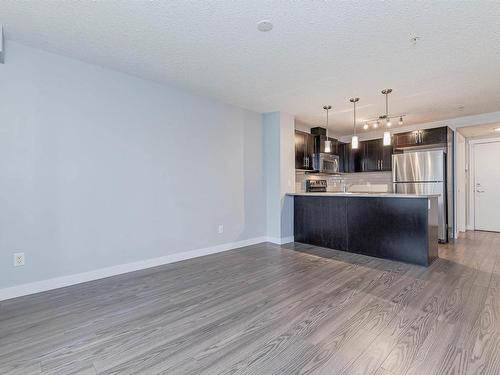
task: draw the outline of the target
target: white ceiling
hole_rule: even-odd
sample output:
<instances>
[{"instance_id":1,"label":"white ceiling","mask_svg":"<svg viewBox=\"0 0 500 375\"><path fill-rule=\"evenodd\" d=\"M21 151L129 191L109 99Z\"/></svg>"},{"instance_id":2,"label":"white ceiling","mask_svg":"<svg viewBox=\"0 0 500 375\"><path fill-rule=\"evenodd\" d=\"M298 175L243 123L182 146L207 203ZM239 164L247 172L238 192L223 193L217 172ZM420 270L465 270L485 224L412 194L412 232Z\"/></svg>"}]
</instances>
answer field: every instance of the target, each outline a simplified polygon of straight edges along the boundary
<instances>
[{"instance_id":1,"label":"white ceiling","mask_svg":"<svg viewBox=\"0 0 500 375\"><path fill-rule=\"evenodd\" d=\"M261 112L281 110L295 115L301 121L315 125L324 123L323 104L331 104L334 108L331 118L337 134L348 134L352 128L352 108L347 98L359 95L359 118L371 118L384 112L384 100L379 90L392 86L391 113L406 112L408 125L500 110L500 2L370 1L347 2L327 1L200 0L138 1L22 1L3 0L0 9L0 23L4 24L6 38L43 49L122 71L151 80L175 85L243 107ZM267 33L256 31L257 22L264 19L272 20L275 29ZM414 35L421 38L415 46L409 41Z\"/></svg>"}]
</instances>

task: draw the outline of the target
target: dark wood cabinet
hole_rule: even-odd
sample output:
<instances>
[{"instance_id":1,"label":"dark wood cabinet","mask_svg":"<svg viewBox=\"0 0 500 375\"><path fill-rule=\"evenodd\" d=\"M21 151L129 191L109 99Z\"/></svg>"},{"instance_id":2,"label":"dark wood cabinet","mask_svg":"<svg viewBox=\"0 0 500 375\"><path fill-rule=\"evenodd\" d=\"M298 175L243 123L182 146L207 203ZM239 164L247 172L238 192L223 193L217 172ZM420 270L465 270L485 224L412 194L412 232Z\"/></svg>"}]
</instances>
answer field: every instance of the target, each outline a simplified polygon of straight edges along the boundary
<instances>
[{"instance_id":1,"label":"dark wood cabinet","mask_svg":"<svg viewBox=\"0 0 500 375\"><path fill-rule=\"evenodd\" d=\"M383 142L382 139L374 139L376 140L363 141L359 142L359 147L356 151L351 149L351 144L347 143L340 143L339 146L340 168L340 172L347 173L382 171L391 171L392 167L392 146L383 146Z\"/></svg>"},{"instance_id":2,"label":"dark wood cabinet","mask_svg":"<svg viewBox=\"0 0 500 375\"><path fill-rule=\"evenodd\" d=\"M315 152L319 151L321 153L325 153L325 142L327 139L331 141L331 151L326 154L338 155L339 153L339 141L336 139L331 137L327 137L323 135L316 135L315 138L315 149L314 147Z\"/></svg>"},{"instance_id":3,"label":"dark wood cabinet","mask_svg":"<svg viewBox=\"0 0 500 375\"><path fill-rule=\"evenodd\" d=\"M376 139L372 140L360 142L363 151L362 162L362 169L364 172L383 171L391 171L392 167L392 146L384 146L382 139Z\"/></svg>"},{"instance_id":4,"label":"dark wood cabinet","mask_svg":"<svg viewBox=\"0 0 500 375\"><path fill-rule=\"evenodd\" d=\"M308 133L300 131L295 131L295 168L302 170L312 170L313 164L313 156L315 144L314 136Z\"/></svg>"},{"instance_id":5,"label":"dark wood cabinet","mask_svg":"<svg viewBox=\"0 0 500 375\"><path fill-rule=\"evenodd\" d=\"M355 150L352 149L350 143L339 143L339 169L341 173L347 173L362 172L362 151L361 147Z\"/></svg>"},{"instance_id":6,"label":"dark wood cabinet","mask_svg":"<svg viewBox=\"0 0 500 375\"><path fill-rule=\"evenodd\" d=\"M416 146L421 146L441 144L446 144L448 137L448 127L438 127L440 128L425 129L402 133L396 134L394 136L394 148L400 148Z\"/></svg>"},{"instance_id":7,"label":"dark wood cabinet","mask_svg":"<svg viewBox=\"0 0 500 375\"><path fill-rule=\"evenodd\" d=\"M378 139L360 142L360 146L362 147L363 151L363 155L362 170L366 172L376 171L380 170L381 151L380 146L382 142Z\"/></svg>"},{"instance_id":8,"label":"dark wood cabinet","mask_svg":"<svg viewBox=\"0 0 500 375\"><path fill-rule=\"evenodd\" d=\"M338 151L339 151L338 156L339 154L339 172L344 173L345 173L349 172L349 168L347 156L347 149L349 145L350 144L339 142Z\"/></svg>"},{"instance_id":9,"label":"dark wood cabinet","mask_svg":"<svg viewBox=\"0 0 500 375\"><path fill-rule=\"evenodd\" d=\"M381 171L392 171L392 161L393 149L392 145L390 146L382 146Z\"/></svg>"},{"instance_id":10,"label":"dark wood cabinet","mask_svg":"<svg viewBox=\"0 0 500 375\"><path fill-rule=\"evenodd\" d=\"M294 196L294 240L298 242L339 250L396 260L427 266L437 258L438 248L436 218L432 215L438 215L435 211L429 209L429 198L421 198L356 197L324 196L299 196ZM435 208L437 203L432 203Z\"/></svg>"},{"instance_id":11,"label":"dark wood cabinet","mask_svg":"<svg viewBox=\"0 0 500 375\"><path fill-rule=\"evenodd\" d=\"M443 144L447 142L448 127L441 127L440 128L428 129L421 130L421 143L426 144L424 145L435 144Z\"/></svg>"},{"instance_id":12,"label":"dark wood cabinet","mask_svg":"<svg viewBox=\"0 0 500 375\"><path fill-rule=\"evenodd\" d=\"M318 152L323 153L325 152L325 142L327 138L324 134L311 134L297 130L295 132L295 168L299 170L313 170L313 154ZM330 154L335 155L339 155L339 141L331 137L327 137L332 143Z\"/></svg>"}]
</instances>

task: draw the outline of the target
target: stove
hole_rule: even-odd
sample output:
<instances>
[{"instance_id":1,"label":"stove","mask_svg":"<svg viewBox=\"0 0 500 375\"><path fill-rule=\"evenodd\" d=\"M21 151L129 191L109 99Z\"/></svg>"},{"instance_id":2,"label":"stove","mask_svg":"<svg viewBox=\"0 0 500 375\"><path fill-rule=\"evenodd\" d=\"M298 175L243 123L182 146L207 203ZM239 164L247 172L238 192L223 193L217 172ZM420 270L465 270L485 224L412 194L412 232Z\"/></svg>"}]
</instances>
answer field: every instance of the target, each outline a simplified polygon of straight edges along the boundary
<instances>
[{"instance_id":1,"label":"stove","mask_svg":"<svg viewBox=\"0 0 500 375\"><path fill-rule=\"evenodd\" d=\"M306 192L326 192L327 190L327 180L306 180Z\"/></svg>"}]
</instances>

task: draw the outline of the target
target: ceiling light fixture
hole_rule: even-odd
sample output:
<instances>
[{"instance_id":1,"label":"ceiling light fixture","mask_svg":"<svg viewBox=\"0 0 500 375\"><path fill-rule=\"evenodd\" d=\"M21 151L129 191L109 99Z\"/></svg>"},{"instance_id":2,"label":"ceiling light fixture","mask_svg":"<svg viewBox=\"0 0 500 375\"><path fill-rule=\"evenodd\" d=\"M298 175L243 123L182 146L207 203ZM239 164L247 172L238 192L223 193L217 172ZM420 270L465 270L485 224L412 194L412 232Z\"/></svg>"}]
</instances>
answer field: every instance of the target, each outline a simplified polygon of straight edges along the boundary
<instances>
[{"instance_id":1,"label":"ceiling light fixture","mask_svg":"<svg viewBox=\"0 0 500 375\"><path fill-rule=\"evenodd\" d=\"M257 23L257 29L262 32L267 32L272 30L273 28L273 24L268 20L263 20Z\"/></svg>"},{"instance_id":2,"label":"ceiling light fixture","mask_svg":"<svg viewBox=\"0 0 500 375\"><path fill-rule=\"evenodd\" d=\"M500 126L499 128L495 128L494 131L500 132Z\"/></svg>"},{"instance_id":3,"label":"ceiling light fixture","mask_svg":"<svg viewBox=\"0 0 500 375\"><path fill-rule=\"evenodd\" d=\"M330 153L331 151L331 139L330 141L328 137L329 121L329 110L333 109L331 105L326 105L322 107L326 112L326 137L324 151L326 153Z\"/></svg>"},{"instance_id":4,"label":"ceiling light fixture","mask_svg":"<svg viewBox=\"0 0 500 375\"><path fill-rule=\"evenodd\" d=\"M389 129L388 129L391 125L388 109L388 96L392 91L392 89L388 88L390 89L385 89L380 92L384 95L385 95L386 103L386 112L385 116L386 122L386 130L384 131L383 138L383 146L387 146L391 145L391 135Z\"/></svg>"},{"instance_id":5,"label":"ceiling light fixture","mask_svg":"<svg viewBox=\"0 0 500 375\"><path fill-rule=\"evenodd\" d=\"M359 140L357 135L356 134L356 104L359 100L359 98L349 98L350 102L353 103L353 135L351 141L351 149L358 149L359 145Z\"/></svg>"},{"instance_id":6,"label":"ceiling light fixture","mask_svg":"<svg viewBox=\"0 0 500 375\"><path fill-rule=\"evenodd\" d=\"M374 128L372 129L377 129L381 125L385 125L386 132L389 132L389 128L393 125L393 121L399 120L397 123L401 126L403 125L403 118L407 114L389 115L388 95L392 92L392 89L385 89L381 91L386 97L386 101L385 114L379 116L375 118L365 120L365 124ZM388 136L386 135L386 139L390 139Z\"/></svg>"},{"instance_id":7,"label":"ceiling light fixture","mask_svg":"<svg viewBox=\"0 0 500 375\"><path fill-rule=\"evenodd\" d=\"M365 123L363 127L364 130L367 130L369 127L368 123Z\"/></svg>"}]
</instances>

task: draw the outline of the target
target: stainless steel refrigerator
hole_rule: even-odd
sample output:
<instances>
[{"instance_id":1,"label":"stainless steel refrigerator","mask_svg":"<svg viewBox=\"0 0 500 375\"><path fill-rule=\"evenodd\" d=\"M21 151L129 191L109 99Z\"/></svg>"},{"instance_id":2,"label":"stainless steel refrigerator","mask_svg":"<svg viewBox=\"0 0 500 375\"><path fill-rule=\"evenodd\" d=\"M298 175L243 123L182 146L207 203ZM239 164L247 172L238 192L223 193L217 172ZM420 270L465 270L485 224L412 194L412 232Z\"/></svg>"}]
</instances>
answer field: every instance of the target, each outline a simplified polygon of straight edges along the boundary
<instances>
[{"instance_id":1,"label":"stainless steel refrigerator","mask_svg":"<svg viewBox=\"0 0 500 375\"><path fill-rule=\"evenodd\" d=\"M444 149L434 149L436 150L415 151L398 154L394 154L392 157L393 188L395 193L420 194L439 194L438 201L439 210L438 217L439 222L438 235L440 242L448 242L448 219L447 174L446 153Z\"/></svg>"}]
</instances>

